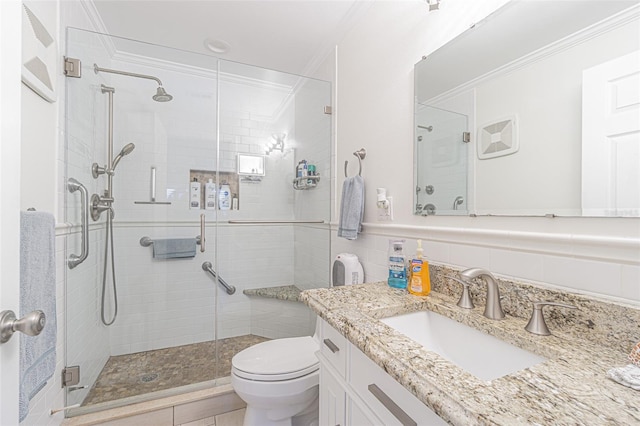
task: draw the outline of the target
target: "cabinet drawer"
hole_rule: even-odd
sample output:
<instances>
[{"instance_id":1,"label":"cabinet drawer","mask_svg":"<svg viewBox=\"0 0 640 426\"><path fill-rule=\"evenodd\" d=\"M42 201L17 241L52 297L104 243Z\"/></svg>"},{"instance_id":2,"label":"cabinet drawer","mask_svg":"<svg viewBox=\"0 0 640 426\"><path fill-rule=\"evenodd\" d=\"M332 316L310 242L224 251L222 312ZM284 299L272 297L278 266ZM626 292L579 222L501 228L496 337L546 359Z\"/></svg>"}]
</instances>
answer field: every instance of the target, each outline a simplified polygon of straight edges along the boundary
<instances>
[{"instance_id":1,"label":"cabinet drawer","mask_svg":"<svg viewBox=\"0 0 640 426\"><path fill-rule=\"evenodd\" d=\"M352 347L350 351L350 383L355 392L359 395L377 417L381 419L386 426L397 425L448 425L445 421L438 416L412 394L390 376L356 347Z\"/></svg>"},{"instance_id":2,"label":"cabinet drawer","mask_svg":"<svg viewBox=\"0 0 640 426\"><path fill-rule=\"evenodd\" d=\"M321 319L321 336L320 349L321 353L336 370L342 378L344 378L347 358L347 339L325 321Z\"/></svg>"}]
</instances>

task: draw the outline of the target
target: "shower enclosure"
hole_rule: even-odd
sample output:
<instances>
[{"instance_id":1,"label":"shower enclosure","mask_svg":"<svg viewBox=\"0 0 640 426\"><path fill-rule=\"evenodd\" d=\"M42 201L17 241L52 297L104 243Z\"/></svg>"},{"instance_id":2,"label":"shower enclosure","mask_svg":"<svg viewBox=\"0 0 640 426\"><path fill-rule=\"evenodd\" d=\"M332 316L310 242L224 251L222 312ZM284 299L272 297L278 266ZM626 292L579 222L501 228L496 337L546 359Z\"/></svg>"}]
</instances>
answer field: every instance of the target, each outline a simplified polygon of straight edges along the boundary
<instances>
[{"instance_id":1,"label":"shower enclosure","mask_svg":"<svg viewBox=\"0 0 640 426\"><path fill-rule=\"evenodd\" d=\"M415 174L414 178L415 186L415 206L414 215L468 215L468 145L469 139L465 140L465 134L468 130L468 119L466 115L423 104L417 104L415 118Z\"/></svg>"},{"instance_id":2,"label":"shower enclosure","mask_svg":"<svg viewBox=\"0 0 640 426\"><path fill-rule=\"evenodd\" d=\"M65 192L65 219L71 230L66 241L67 258L86 242L82 229L88 233L87 260L66 271L66 328L67 406L80 405L66 413L73 415L228 382L231 356L245 347L267 339L313 334L316 317L294 297L299 290L328 286L330 265L330 116L323 113L330 102L330 83L126 39L70 28L67 32L67 57L80 60L81 77L67 77L65 147L62 158L65 182L73 177L88 189L89 226L81 227L84 215L79 192ZM304 159L317 173L303 181L295 178L296 165ZM215 184L215 196L204 190ZM176 251L173 243L189 246ZM201 190L190 190L196 180Z\"/></svg>"}]
</instances>

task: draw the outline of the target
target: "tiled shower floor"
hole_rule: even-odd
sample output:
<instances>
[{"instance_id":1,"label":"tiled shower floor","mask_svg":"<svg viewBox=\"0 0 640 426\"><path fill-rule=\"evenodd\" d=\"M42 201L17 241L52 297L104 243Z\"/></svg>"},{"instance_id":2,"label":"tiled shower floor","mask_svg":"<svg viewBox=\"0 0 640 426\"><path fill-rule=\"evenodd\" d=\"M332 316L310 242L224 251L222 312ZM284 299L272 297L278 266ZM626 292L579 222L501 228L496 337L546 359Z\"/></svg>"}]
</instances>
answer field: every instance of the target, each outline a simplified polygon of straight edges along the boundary
<instances>
[{"instance_id":1,"label":"tiled shower floor","mask_svg":"<svg viewBox=\"0 0 640 426\"><path fill-rule=\"evenodd\" d=\"M131 354L110 357L82 405L86 406L162 390L211 380L231 375L231 360L234 355L244 349L269 339L253 335L245 335L236 337L169 348ZM215 351L217 344L219 360L216 374Z\"/></svg>"}]
</instances>

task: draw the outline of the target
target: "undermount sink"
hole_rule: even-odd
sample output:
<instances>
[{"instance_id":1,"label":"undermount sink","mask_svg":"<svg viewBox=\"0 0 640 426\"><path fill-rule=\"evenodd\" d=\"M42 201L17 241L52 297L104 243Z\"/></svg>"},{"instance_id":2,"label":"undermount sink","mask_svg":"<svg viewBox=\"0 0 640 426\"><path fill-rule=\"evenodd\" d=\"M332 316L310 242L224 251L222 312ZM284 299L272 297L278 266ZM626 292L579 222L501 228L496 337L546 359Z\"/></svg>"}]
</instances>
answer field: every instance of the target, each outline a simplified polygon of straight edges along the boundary
<instances>
[{"instance_id":1,"label":"undermount sink","mask_svg":"<svg viewBox=\"0 0 640 426\"><path fill-rule=\"evenodd\" d=\"M528 368L547 359L517 347L485 333L431 311L421 311L382 319L380 321L425 347L428 350L434 352L485 382Z\"/></svg>"}]
</instances>

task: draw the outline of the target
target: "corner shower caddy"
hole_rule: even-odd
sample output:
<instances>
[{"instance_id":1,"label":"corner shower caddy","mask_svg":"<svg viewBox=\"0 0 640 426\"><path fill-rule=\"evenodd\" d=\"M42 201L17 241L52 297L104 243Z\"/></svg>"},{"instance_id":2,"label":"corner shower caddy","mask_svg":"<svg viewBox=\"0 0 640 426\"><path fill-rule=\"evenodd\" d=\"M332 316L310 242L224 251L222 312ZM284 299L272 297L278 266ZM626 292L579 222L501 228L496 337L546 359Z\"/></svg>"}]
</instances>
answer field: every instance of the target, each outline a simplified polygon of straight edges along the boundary
<instances>
[{"instance_id":1,"label":"corner shower caddy","mask_svg":"<svg viewBox=\"0 0 640 426\"><path fill-rule=\"evenodd\" d=\"M311 189L316 187L320 180L320 176L318 175L311 176L299 177L293 179L293 188L296 190L306 190Z\"/></svg>"}]
</instances>

